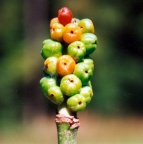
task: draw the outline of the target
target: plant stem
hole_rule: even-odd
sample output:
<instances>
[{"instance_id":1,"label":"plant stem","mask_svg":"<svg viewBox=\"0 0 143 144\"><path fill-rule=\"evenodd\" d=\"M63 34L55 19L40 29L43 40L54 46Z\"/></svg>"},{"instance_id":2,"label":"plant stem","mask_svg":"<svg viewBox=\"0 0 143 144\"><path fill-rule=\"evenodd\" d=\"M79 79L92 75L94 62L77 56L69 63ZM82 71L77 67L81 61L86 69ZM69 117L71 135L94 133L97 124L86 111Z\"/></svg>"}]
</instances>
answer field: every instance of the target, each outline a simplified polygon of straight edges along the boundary
<instances>
[{"instance_id":1,"label":"plant stem","mask_svg":"<svg viewBox=\"0 0 143 144\"><path fill-rule=\"evenodd\" d=\"M63 123L57 123L58 137L58 144L76 144L76 140L77 132L78 128L72 129L70 129L70 125L67 123L61 122Z\"/></svg>"},{"instance_id":2,"label":"plant stem","mask_svg":"<svg viewBox=\"0 0 143 144\"><path fill-rule=\"evenodd\" d=\"M77 138L76 140L78 129L79 125L80 127L79 119L76 118L76 114L75 112L72 116L71 113L66 107L64 107L59 110L59 114L56 115L56 124L57 128L58 140L58 144L77 144Z\"/></svg>"}]
</instances>

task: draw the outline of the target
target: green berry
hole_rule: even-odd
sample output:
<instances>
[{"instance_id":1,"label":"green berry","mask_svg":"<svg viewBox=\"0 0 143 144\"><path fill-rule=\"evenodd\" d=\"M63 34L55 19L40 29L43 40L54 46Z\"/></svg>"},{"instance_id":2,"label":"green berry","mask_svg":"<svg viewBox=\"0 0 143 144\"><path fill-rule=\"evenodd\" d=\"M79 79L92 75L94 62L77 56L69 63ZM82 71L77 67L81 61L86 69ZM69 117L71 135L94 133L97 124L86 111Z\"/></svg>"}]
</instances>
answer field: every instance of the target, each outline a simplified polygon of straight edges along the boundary
<instances>
[{"instance_id":1,"label":"green berry","mask_svg":"<svg viewBox=\"0 0 143 144\"><path fill-rule=\"evenodd\" d=\"M45 40L43 43L43 46L41 52L42 57L45 59L47 59L49 57L53 56L58 57L62 55L62 51L63 47L61 43L53 40L47 39L49 40Z\"/></svg>"},{"instance_id":2,"label":"green berry","mask_svg":"<svg viewBox=\"0 0 143 144\"><path fill-rule=\"evenodd\" d=\"M56 79L48 77L43 77L40 81L40 85L43 91L45 96L49 95L48 94L48 89L51 87L56 86Z\"/></svg>"},{"instance_id":3,"label":"green berry","mask_svg":"<svg viewBox=\"0 0 143 144\"><path fill-rule=\"evenodd\" d=\"M64 76L61 80L60 87L62 91L64 94L64 95L68 96L72 96L78 93L79 93L80 89L82 85L81 81L78 77L73 74L71 74Z\"/></svg>"},{"instance_id":4,"label":"green berry","mask_svg":"<svg viewBox=\"0 0 143 144\"><path fill-rule=\"evenodd\" d=\"M81 95L81 94L77 94L71 97L67 100L67 105L69 108L70 109L75 112L84 110L86 106L86 101L84 97L84 96Z\"/></svg>"},{"instance_id":5,"label":"green berry","mask_svg":"<svg viewBox=\"0 0 143 144\"><path fill-rule=\"evenodd\" d=\"M73 74L75 74L82 82L83 87L85 84L86 86L88 82L91 78L93 74L93 70L90 65L83 62L79 62L81 63L76 64Z\"/></svg>"},{"instance_id":6,"label":"green berry","mask_svg":"<svg viewBox=\"0 0 143 144\"><path fill-rule=\"evenodd\" d=\"M61 91L60 87L58 86L54 86L48 89L48 98L54 103L58 105L59 105L64 101L64 97L62 92Z\"/></svg>"},{"instance_id":7,"label":"green berry","mask_svg":"<svg viewBox=\"0 0 143 144\"><path fill-rule=\"evenodd\" d=\"M91 87L89 86L84 86L86 87L82 87L80 91L80 94L84 96L86 103L89 103L90 102L93 95L93 92Z\"/></svg>"},{"instance_id":8,"label":"green berry","mask_svg":"<svg viewBox=\"0 0 143 144\"><path fill-rule=\"evenodd\" d=\"M81 62L83 60L86 53L86 49L84 43L80 41L76 41L72 42L68 47L67 52L70 56L72 56L76 62Z\"/></svg>"},{"instance_id":9,"label":"green berry","mask_svg":"<svg viewBox=\"0 0 143 144\"><path fill-rule=\"evenodd\" d=\"M86 55L90 55L91 54L96 50L97 46L97 38L95 34L91 33L84 33L81 37L80 41L84 43L86 48Z\"/></svg>"},{"instance_id":10,"label":"green berry","mask_svg":"<svg viewBox=\"0 0 143 144\"><path fill-rule=\"evenodd\" d=\"M94 69L94 61L90 58L86 58L82 61L87 64L88 64L90 68L92 68L93 71Z\"/></svg>"}]
</instances>

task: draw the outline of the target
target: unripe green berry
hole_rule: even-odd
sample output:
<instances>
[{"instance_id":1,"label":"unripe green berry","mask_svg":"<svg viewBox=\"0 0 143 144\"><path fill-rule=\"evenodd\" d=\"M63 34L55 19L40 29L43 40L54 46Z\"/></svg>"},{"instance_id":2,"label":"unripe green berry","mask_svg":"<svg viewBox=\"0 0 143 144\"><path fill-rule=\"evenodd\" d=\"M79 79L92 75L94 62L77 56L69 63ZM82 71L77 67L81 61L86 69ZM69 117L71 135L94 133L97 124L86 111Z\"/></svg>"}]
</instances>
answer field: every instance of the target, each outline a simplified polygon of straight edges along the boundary
<instances>
[{"instance_id":1,"label":"unripe green berry","mask_svg":"<svg viewBox=\"0 0 143 144\"><path fill-rule=\"evenodd\" d=\"M89 86L85 86L81 88L80 93L80 94L84 96L86 103L89 103L90 102L93 95L93 92L91 87Z\"/></svg>"},{"instance_id":2,"label":"unripe green berry","mask_svg":"<svg viewBox=\"0 0 143 144\"><path fill-rule=\"evenodd\" d=\"M74 74L82 81L82 85L84 86L87 85L88 82L91 78L93 74L93 69L87 64L83 62L79 62L81 63L76 64L73 74Z\"/></svg>"},{"instance_id":3,"label":"unripe green berry","mask_svg":"<svg viewBox=\"0 0 143 144\"><path fill-rule=\"evenodd\" d=\"M75 41L73 42L68 46L67 51L68 54L73 57L76 62L77 64L77 62L81 62L83 60L86 53L86 49L84 43L80 41Z\"/></svg>"},{"instance_id":4,"label":"unripe green berry","mask_svg":"<svg viewBox=\"0 0 143 144\"><path fill-rule=\"evenodd\" d=\"M47 40L46 39L43 43L43 46L41 52L42 57L45 59L47 59L49 57L53 56L58 57L62 55L62 49L63 47L61 43L50 39Z\"/></svg>"},{"instance_id":5,"label":"unripe green berry","mask_svg":"<svg viewBox=\"0 0 143 144\"><path fill-rule=\"evenodd\" d=\"M60 86L61 90L64 94L64 95L68 96L72 96L78 93L79 93L80 89L82 85L81 81L77 76L73 74L69 74L69 75L64 76L61 81Z\"/></svg>"},{"instance_id":6,"label":"unripe green berry","mask_svg":"<svg viewBox=\"0 0 143 144\"><path fill-rule=\"evenodd\" d=\"M81 95L81 94L77 94L71 97L67 100L67 105L69 108L71 110L75 112L84 110L86 106L86 101L84 97L84 96Z\"/></svg>"},{"instance_id":7,"label":"unripe green berry","mask_svg":"<svg viewBox=\"0 0 143 144\"><path fill-rule=\"evenodd\" d=\"M48 98L54 103L58 105L59 105L64 101L64 97L62 92L61 91L60 87L58 86L54 86L48 89Z\"/></svg>"},{"instance_id":8,"label":"unripe green berry","mask_svg":"<svg viewBox=\"0 0 143 144\"><path fill-rule=\"evenodd\" d=\"M47 77L43 77L40 81L40 85L43 91L45 96L49 95L48 94L48 89L51 87L56 86L56 80L53 78Z\"/></svg>"},{"instance_id":9,"label":"unripe green berry","mask_svg":"<svg viewBox=\"0 0 143 144\"><path fill-rule=\"evenodd\" d=\"M90 58L86 58L82 61L87 64L88 64L90 68L92 68L93 71L94 69L94 61Z\"/></svg>"},{"instance_id":10,"label":"unripe green berry","mask_svg":"<svg viewBox=\"0 0 143 144\"><path fill-rule=\"evenodd\" d=\"M91 33L85 33L83 34L82 35L80 41L84 43L86 48L86 54L87 56L91 54L96 50L97 46L97 36L95 34Z\"/></svg>"}]
</instances>

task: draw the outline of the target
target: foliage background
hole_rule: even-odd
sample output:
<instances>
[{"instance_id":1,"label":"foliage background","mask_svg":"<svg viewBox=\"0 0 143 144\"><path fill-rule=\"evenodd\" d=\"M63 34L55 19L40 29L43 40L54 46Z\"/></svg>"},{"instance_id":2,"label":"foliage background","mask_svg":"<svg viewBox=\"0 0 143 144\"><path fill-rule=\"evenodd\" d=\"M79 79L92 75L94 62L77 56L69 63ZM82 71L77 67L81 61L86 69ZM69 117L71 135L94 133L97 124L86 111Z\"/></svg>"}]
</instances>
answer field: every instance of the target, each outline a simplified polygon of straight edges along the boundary
<instances>
[{"instance_id":1,"label":"foliage background","mask_svg":"<svg viewBox=\"0 0 143 144\"><path fill-rule=\"evenodd\" d=\"M86 111L90 111L96 115L111 116L120 115L125 116L129 115L142 116L143 112L143 27L143 8L142 10L143 0L127 0L123 1L117 0L116 1L110 0L61 0L40 0L42 1L34 0L6 0L8 1L1 0L0 3L0 80L0 125L2 132L5 128L22 122L29 121L39 115L45 115L49 117L55 114L55 106L48 101L44 96L39 86L39 81L43 76L42 70L43 66L43 60L40 54L43 39L44 40L49 38L49 20L57 15L57 10L62 7L65 6L69 7L73 12L74 16L80 19L85 18L90 18L94 22L95 28L95 33L98 38L98 48L92 56L95 63L95 71L92 83L94 90L94 96Z\"/></svg>"}]
</instances>

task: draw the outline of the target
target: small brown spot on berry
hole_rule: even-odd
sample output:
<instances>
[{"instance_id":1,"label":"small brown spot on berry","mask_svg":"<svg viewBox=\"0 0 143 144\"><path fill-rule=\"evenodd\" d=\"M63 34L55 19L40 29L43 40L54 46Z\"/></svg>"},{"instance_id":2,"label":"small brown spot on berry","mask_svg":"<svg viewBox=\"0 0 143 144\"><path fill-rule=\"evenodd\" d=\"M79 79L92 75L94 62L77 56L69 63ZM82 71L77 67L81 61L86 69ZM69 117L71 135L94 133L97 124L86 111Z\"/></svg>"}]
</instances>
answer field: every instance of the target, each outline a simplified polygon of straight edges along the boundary
<instances>
[{"instance_id":1,"label":"small brown spot on berry","mask_svg":"<svg viewBox=\"0 0 143 144\"><path fill-rule=\"evenodd\" d=\"M54 97L54 94L51 94L50 97Z\"/></svg>"},{"instance_id":2,"label":"small brown spot on berry","mask_svg":"<svg viewBox=\"0 0 143 144\"><path fill-rule=\"evenodd\" d=\"M80 101L77 103L80 105L83 103Z\"/></svg>"},{"instance_id":3,"label":"small brown spot on berry","mask_svg":"<svg viewBox=\"0 0 143 144\"><path fill-rule=\"evenodd\" d=\"M70 82L74 82L74 80L70 79L69 80Z\"/></svg>"},{"instance_id":4,"label":"small brown spot on berry","mask_svg":"<svg viewBox=\"0 0 143 144\"><path fill-rule=\"evenodd\" d=\"M85 73L88 73L88 71L85 71Z\"/></svg>"}]
</instances>

